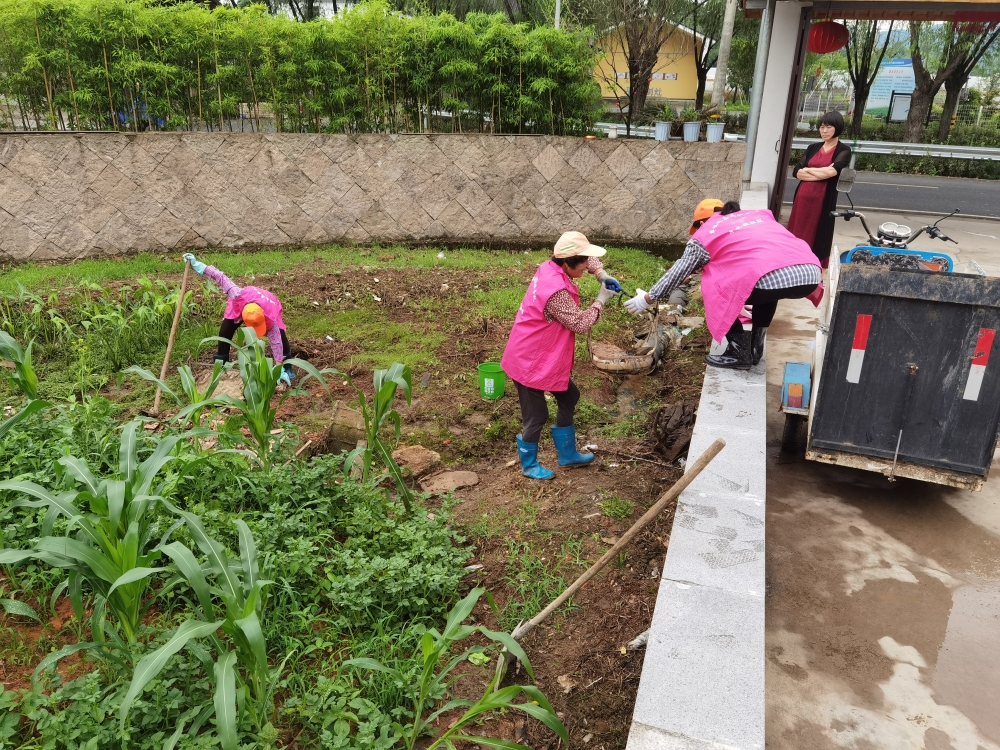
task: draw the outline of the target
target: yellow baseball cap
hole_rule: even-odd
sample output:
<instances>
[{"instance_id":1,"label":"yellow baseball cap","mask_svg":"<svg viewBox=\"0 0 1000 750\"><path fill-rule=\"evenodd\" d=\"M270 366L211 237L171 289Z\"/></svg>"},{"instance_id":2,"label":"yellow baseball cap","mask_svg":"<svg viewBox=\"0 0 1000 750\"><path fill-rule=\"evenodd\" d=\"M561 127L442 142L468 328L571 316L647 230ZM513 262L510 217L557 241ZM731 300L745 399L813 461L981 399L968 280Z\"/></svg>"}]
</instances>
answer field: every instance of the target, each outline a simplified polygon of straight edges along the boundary
<instances>
[{"instance_id":1,"label":"yellow baseball cap","mask_svg":"<svg viewBox=\"0 0 1000 750\"><path fill-rule=\"evenodd\" d=\"M263 338L266 333L267 327L263 310L257 303L250 303L243 308L242 317L244 325L253 329L259 338Z\"/></svg>"}]
</instances>

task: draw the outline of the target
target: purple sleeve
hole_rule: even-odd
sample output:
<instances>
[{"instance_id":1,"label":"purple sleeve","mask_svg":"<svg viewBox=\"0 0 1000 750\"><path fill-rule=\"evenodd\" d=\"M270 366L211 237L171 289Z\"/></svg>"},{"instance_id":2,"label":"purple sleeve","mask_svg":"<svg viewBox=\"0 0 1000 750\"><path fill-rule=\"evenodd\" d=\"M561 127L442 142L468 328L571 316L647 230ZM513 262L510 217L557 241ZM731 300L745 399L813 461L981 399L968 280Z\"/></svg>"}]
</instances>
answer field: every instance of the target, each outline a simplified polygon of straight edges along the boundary
<instances>
[{"instance_id":1,"label":"purple sleeve","mask_svg":"<svg viewBox=\"0 0 1000 750\"><path fill-rule=\"evenodd\" d=\"M267 330L266 335L269 341L272 355L272 357L277 364L282 364L284 357L283 344L281 338L281 332L276 322Z\"/></svg>"},{"instance_id":2,"label":"purple sleeve","mask_svg":"<svg viewBox=\"0 0 1000 750\"><path fill-rule=\"evenodd\" d=\"M222 272L214 266L208 265L205 270L205 275L220 285L224 293L231 299L239 296L243 288L238 286L233 282Z\"/></svg>"}]
</instances>

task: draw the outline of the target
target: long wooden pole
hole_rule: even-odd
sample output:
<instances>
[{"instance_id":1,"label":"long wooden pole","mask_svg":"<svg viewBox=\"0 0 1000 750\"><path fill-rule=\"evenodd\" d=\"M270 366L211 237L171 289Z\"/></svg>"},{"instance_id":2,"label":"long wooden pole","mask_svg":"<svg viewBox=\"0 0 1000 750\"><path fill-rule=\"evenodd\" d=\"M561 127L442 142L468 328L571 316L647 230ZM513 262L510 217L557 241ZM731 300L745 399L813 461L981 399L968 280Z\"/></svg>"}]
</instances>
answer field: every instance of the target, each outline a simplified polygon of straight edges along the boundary
<instances>
[{"instance_id":1,"label":"long wooden pole","mask_svg":"<svg viewBox=\"0 0 1000 750\"><path fill-rule=\"evenodd\" d=\"M180 291L170 332L163 364L160 373L160 381L165 380L167 373L173 346L182 311L183 301L185 296L190 263L185 262L185 266ZM152 409L152 415L158 415L161 395L161 388L157 386Z\"/></svg>"},{"instance_id":2,"label":"long wooden pole","mask_svg":"<svg viewBox=\"0 0 1000 750\"><path fill-rule=\"evenodd\" d=\"M715 440L682 477L664 493L654 505L593 565L559 596L537 615L526 623L519 624L511 634L515 640L520 640L572 596L586 583L611 562L620 550L624 547L672 501L679 496L727 444L721 438Z\"/></svg>"}]
</instances>

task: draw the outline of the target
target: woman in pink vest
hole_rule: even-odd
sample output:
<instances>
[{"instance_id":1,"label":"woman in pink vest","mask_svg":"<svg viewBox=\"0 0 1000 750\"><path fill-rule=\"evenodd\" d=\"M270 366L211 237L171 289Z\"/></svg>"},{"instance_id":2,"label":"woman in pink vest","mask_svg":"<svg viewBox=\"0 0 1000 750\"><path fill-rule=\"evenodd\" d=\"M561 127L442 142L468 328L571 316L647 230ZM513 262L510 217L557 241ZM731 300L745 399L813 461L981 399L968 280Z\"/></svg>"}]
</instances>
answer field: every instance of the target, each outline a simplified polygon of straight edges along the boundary
<instances>
[{"instance_id":1,"label":"woman in pink vest","mask_svg":"<svg viewBox=\"0 0 1000 750\"><path fill-rule=\"evenodd\" d=\"M597 258L605 254L605 249L591 244L581 232L566 232L555 244L552 258L539 266L530 284L519 310L500 364L517 386L524 428L516 440L523 474L533 479L551 479L554 473L538 464L538 441L549 414L543 392L550 391L558 404L556 425L551 428L560 467L580 466L592 462L594 455L577 453L573 412L581 394L570 378L574 357L576 333L585 333L599 320L605 304L622 290L620 284L606 273ZM603 283L597 300L584 310L579 309L579 293L575 281L589 271Z\"/></svg>"},{"instance_id":2,"label":"woman in pink vest","mask_svg":"<svg viewBox=\"0 0 1000 750\"><path fill-rule=\"evenodd\" d=\"M648 292L639 289L636 296L626 302L626 308L634 314L640 314L656 300L663 300L691 274L703 268L702 287L708 329L716 341L728 340L724 354L707 356L706 361L713 366L746 370L759 362L763 354L766 331L776 311L778 300L808 297L817 306L822 295L820 262L807 243L796 237L775 220L769 210L742 210L734 200L723 205L715 199L708 199L698 206L710 203L716 212L708 218L696 219L684 254ZM752 305L752 332L745 331L738 316L744 305Z\"/></svg>"},{"instance_id":3,"label":"woman in pink vest","mask_svg":"<svg viewBox=\"0 0 1000 750\"><path fill-rule=\"evenodd\" d=\"M287 338L285 324L282 318L282 305L276 296L268 290L253 286L240 287L218 269L197 260L193 254L187 252L183 257L196 272L217 282L229 298L218 338L231 341L240 326L252 327L259 338L268 341L275 364L281 364L290 354L290 345ZM230 344L220 340L215 359L224 363L229 361ZM289 386L295 376L291 366L285 363L279 380Z\"/></svg>"}]
</instances>

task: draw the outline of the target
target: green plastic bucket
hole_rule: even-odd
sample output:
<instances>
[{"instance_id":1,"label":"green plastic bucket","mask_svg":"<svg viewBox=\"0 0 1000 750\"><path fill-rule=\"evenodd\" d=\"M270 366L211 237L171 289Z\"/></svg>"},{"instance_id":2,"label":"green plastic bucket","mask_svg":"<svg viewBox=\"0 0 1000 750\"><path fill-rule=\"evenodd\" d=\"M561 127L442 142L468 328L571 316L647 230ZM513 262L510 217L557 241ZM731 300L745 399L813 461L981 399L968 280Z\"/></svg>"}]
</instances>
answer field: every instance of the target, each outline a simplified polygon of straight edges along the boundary
<instances>
[{"instance_id":1,"label":"green plastic bucket","mask_svg":"<svg viewBox=\"0 0 1000 750\"><path fill-rule=\"evenodd\" d=\"M506 376L500 364L496 363L483 363L478 366L480 393L483 398L493 400L501 398L504 394Z\"/></svg>"}]
</instances>

